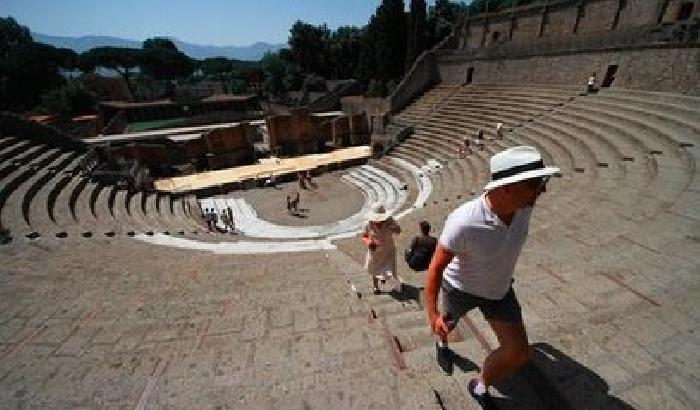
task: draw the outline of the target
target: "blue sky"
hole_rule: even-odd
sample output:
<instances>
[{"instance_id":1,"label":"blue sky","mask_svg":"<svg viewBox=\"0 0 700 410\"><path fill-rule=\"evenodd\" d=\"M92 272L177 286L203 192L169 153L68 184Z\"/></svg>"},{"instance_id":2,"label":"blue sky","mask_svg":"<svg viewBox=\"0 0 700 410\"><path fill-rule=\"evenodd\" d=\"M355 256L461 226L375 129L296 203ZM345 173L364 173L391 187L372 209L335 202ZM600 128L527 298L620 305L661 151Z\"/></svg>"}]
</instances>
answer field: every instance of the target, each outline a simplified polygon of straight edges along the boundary
<instances>
[{"instance_id":1,"label":"blue sky","mask_svg":"<svg viewBox=\"0 0 700 410\"><path fill-rule=\"evenodd\" d=\"M140 40L155 36L171 36L190 43L220 45L248 45L258 41L273 43L286 43L290 27L297 19L313 24L327 23L330 29L334 29L341 25L365 25L381 0L156 0L0 0L0 17L12 16L20 23L39 33L64 36L105 35ZM407 7L411 0L403 0ZM428 0L427 4L434 4L434 0Z\"/></svg>"}]
</instances>

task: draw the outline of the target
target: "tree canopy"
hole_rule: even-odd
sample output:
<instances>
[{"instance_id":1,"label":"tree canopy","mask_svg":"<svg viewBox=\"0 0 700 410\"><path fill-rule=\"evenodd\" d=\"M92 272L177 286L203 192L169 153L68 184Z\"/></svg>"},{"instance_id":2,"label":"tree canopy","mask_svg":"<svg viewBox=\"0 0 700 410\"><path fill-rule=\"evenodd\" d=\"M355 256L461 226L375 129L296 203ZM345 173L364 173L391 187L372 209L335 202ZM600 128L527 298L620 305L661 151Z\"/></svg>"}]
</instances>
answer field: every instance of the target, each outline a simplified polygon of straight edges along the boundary
<instances>
[{"instance_id":1,"label":"tree canopy","mask_svg":"<svg viewBox=\"0 0 700 410\"><path fill-rule=\"evenodd\" d=\"M60 85L63 80L59 72L59 68L72 68L76 66L77 55L72 51L34 42L27 28L18 24L12 17L0 18L0 84L0 110L23 111L32 108L40 102L40 96L47 91Z\"/></svg>"},{"instance_id":2,"label":"tree canopy","mask_svg":"<svg viewBox=\"0 0 700 410\"><path fill-rule=\"evenodd\" d=\"M192 60L183 53L179 51L175 45L171 40L163 38L153 38L144 41L139 65L143 73L159 80L172 80L189 76L194 72L194 64Z\"/></svg>"}]
</instances>

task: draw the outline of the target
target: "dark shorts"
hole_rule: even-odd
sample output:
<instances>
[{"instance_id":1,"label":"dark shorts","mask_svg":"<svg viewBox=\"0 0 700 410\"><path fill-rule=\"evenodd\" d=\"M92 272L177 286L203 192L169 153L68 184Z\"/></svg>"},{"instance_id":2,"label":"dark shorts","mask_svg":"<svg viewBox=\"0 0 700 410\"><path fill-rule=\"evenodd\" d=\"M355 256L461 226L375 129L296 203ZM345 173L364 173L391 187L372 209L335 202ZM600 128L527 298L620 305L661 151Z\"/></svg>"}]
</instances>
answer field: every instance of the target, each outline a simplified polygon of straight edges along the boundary
<instances>
[{"instance_id":1,"label":"dark shorts","mask_svg":"<svg viewBox=\"0 0 700 410\"><path fill-rule=\"evenodd\" d=\"M443 280L442 286L443 292L443 320L450 330L455 328L460 318L473 309L478 307L484 317L488 320L492 319L515 323L522 323L521 308L512 287L508 291L502 299L498 300L487 299L467 293L461 291L451 286L448 282Z\"/></svg>"}]
</instances>

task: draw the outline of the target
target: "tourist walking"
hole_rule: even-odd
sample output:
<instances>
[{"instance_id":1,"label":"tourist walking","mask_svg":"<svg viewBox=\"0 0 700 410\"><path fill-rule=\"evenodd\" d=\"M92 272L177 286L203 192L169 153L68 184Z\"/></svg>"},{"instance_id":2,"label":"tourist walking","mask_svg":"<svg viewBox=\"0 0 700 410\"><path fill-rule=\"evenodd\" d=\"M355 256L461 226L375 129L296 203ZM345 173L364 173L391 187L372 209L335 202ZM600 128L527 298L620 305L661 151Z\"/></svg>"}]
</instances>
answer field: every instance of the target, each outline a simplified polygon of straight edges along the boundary
<instances>
[{"instance_id":1,"label":"tourist walking","mask_svg":"<svg viewBox=\"0 0 700 410\"><path fill-rule=\"evenodd\" d=\"M294 198L291 202L291 205L293 212L297 213L300 200L300 193L297 191Z\"/></svg>"},{"instance_id":2,"label":"tourist walking","mask_svg":"<svg viewBox=\"0 0 700 410\"><path fill-rule=\"evenodd\" d=\"M468 389L473 398L485 409L496 408L487 388L511 373L526 362L530 356L528 341L519 303L512 287L514 267L526 238L532 210L537 199L545 190L550 176L558 172L558 168L545 166L539 152L533 147L517 146L495 154L490 161L491 181L484 187L484 194L460 206L448 216L426 276L425 289L425 304L430 327L437 337L436 347L438 364L448 375L453 371L452 353L447 346L447 336L464 314L478 307L499 340L499 347L487 356L478 376L469 382ZM440 287L444 293L442 311L438 310L437 301Z\"/></svg>"},{"instance_id":3,"label":"tourist walking","mask_svg":"<svg viewBox=\"0 0 700 410\"><path fill-rule=\"evenodd\" d=\"M503 137L503 124L502 122L498 122L496 125L495 133L495 137L498 139L502 139Z\"/></svg>"},{"instance_id":4,"label":"tourist walking","mask_svg":"<svg viewBox=\"0 0 700 410\"><path fill-rule=\"evenodd\" d=\"M423 271L427 269L434 253L437 243L437 238L430 235L431 225L426 221L420 221L419 226L421 234L413 238L409 248L405 251L405 259L409 267L415 271Z\"/></svg>"},{"instance_id":5,"label":"tourist walking","mask_svg":"<svg viewBox=\"0 0 700 410\"><path fill-rule=\"evenodd\" d=\"M212 219L210 214L210 210L207 208L205 208L202 217L204 220L208 228L208 231L212 232Z\"/></svg>"},{"instance_id":6,"label":"tourist walking","mask_svg":"<svg viewBox=\"0 0 700 410\"><path fill-rule=\"evenodd\" d=\"M228 216L229 222L229 231L231 235L236 234L235 229L235 221L233 215L232 209L229 205L226 210Z\"/></svg>"},{"instance_id":7,"label":"tourist walking","mask_svg":"<svg viewBox=\"0 0 700 410\"><path fill-rule=\"evenodd\" d=\"M216 209L212 208L210 212L211 221L213 230L218 230L218 225L217 227L218 221L218 214L216 211Z\"/></svg>"},{"instance_id":8,"label":"tourist walking","mask_svg":"<svg viewBox=\"0 0 700 410\"><path fill-rule=\"evenodd\" d=\"M596 84L597 79L596 77L596 73L594 72L592 73L591 73L588 79L587 86L587 93L594 93L597 91Z\"/></svg>"},{"instance_id":9,"label":"tourist walking","mask_svg":"<svg viewBox=\"0 0 700 410\"><path fill-rule=\"evenodd\" d=\"M222 209L220 217L222 224L224 228L224 231L228 231L229 227L229 218L227 213L224 209L223 211Z\"/></svg>"},{"instance_id":10,"label":"tourist walking","mask_svg":"<svg viewBox=\"0 0 700 410\"><path fill-rule=\"evenodd\" d=\"M401 233L401 228L386 209L383 204L374 203L368 215L368 221L362 234L362 241L366 245L367 249L365 264L365 268L372 278L373 292L377 294L381 293L379 286L379 279L384 282L388 279L396 280L395 290L401 291L402 280L399 276L396 267L396 249L393 236Z\"/></svg>"}]
</instances>

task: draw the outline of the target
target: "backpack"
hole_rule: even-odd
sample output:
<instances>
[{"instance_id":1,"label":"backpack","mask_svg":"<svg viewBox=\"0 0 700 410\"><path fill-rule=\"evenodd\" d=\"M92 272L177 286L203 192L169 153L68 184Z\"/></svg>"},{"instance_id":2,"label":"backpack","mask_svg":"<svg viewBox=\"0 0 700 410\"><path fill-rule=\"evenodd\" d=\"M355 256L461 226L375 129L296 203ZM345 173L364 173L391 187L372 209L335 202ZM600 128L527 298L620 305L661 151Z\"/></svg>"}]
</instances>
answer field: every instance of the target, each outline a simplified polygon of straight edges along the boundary
<instances>
[{"instance_id":1,"label":"backpack","mask_svg":"<svg viewBox=\"0 0 700 410\"><path fill-rule=\"evenodd\" d=\"M420 243L406 250L405 255L405 259L409 267L415 271L423 271L428 268L436 246L436 243L430 244Z\"/></svg>"}]
</instances>

